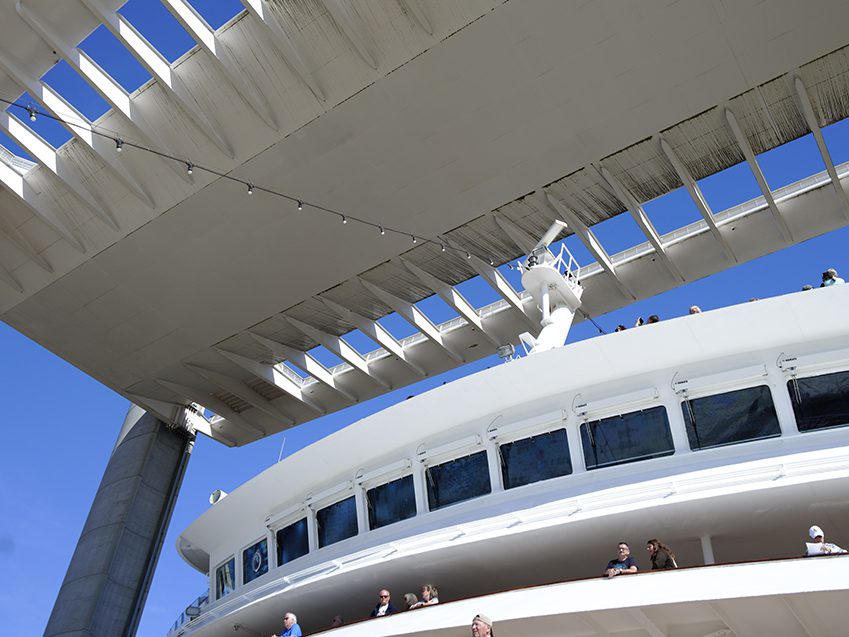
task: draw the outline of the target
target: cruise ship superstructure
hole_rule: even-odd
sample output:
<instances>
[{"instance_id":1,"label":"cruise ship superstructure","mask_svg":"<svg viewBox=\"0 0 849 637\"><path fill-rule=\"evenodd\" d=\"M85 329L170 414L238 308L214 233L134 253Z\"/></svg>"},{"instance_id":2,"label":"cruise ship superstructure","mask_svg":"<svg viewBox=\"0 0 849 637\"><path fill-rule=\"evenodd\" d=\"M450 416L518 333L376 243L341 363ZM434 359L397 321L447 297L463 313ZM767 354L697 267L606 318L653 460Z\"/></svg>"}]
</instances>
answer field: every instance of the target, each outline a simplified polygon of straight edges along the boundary
<instances>
[{"instance_id":1,"label":"cruise ship superstructure","mask_svg":"<svg viewBox=\"0 0 849 637\"><path fill-rule=\"evenodd\" d=\"M384 585L397 596L431 579L443 592L439 606L337 629L340 635L463 634L476 611L493 616L499 634L659 636L841 635L848 557L800 558L805 528L819 523L836 539L849 536L846 485L849 456L840 398L849 382L848 288L833 286L705 312L563 346L568 326L848 225L847 166L834 163L822 130L849 116L849 5L836 1L533 2L478 0L243 0L244 10L214 31L189 0L161 2L198 45L171 63L131 21L119 0L0 0L0 95L9 100L0 128L30 159L0 148L0 318L132 401L45 635L134 634L196 433L237 447L493 354L533 351L369 416L274 466L217 502L181 535L177 549L188 564L209 576L209 594L175 601L174 635L272 634L285 608L296 608L310 634L323 629L335 613L358 620ZM598 577L617 540L631 539L638 562L650 536L672 544L684 569L605 582ZM764 153L810 133L823 170L782 188L771 188L760 163ZM711 210L701 180L739 163L751 172L762 196L726 210ZM130 93L86 49L85 38L105 29L151 77ZM93 122L43 78L55 64L66 65L99 95L109 109ZM666 233L653 226L645 203L678 188L685 189L699 215ZM645 240L613 255L594 227L621 214L630 215ZM70 132L71 140L55 149L36 133L38 120L53 117ZM460 291L473 276L490 284L498 301L476 308ZM576 265L552 241L575 235L595 262ZM421 301L437 295L457 316L445 323L429 317ZM381 320L392 313L413 326L413 336L396 339ZM360 351L349 342L353 330L374 345ZM559 280L538 275L556 256Z\"/></svg>"}]
</instances>

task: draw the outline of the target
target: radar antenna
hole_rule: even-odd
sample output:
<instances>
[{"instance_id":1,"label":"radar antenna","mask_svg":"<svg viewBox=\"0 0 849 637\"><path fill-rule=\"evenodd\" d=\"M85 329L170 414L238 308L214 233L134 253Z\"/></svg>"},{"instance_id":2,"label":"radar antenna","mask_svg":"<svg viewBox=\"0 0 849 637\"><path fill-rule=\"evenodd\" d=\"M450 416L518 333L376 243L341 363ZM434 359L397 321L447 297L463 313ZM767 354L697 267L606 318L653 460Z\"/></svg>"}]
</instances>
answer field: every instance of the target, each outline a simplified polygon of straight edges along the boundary
<instances>
[{"instance_id":1,"label":"radar antenna","mask_svg":"<svg viewBox=\"0 0 849 637\"><path fill-rule=\"evenodd\" d=\"M522 274L521 281L524 288L532 295L542 314L542 330L537 338L527 332L520 334L519 339L530 348L529 353L534 354L564 345L576 311L580 307L583 290L578 279L578 263L563 243L557 256L548 247L567 226L562 220L555 220L554 222L527 256L525 262L519 264Z\"/></svg>"}]
</instances>

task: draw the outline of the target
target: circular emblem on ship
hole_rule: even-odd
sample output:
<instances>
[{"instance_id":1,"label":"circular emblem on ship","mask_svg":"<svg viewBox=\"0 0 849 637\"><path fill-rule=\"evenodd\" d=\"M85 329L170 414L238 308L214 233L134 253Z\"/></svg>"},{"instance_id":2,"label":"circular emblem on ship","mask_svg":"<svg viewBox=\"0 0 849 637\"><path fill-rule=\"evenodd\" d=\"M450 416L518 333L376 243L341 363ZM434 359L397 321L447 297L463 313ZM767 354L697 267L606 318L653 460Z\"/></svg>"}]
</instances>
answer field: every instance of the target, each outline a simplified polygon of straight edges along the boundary
<instances>
[{"instance_id":1,"label":"circular emblem on ship","mask_svg":"<svg viewBox=\"0 0 849 637\"><path fill-rule=\"evenodd\" d=\"M258 573L262 566L262 556L258 551L254 553L252 560L252 568L254 573Z\"/></svg>"}]
</instances>

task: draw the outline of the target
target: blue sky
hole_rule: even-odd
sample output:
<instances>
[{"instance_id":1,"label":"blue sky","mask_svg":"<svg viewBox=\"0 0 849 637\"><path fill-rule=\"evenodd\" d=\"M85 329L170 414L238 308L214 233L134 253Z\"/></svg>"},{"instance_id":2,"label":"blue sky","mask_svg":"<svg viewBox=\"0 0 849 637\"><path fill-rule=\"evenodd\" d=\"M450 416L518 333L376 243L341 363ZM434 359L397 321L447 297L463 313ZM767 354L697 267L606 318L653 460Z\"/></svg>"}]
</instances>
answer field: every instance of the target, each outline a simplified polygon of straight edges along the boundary
<instances>
[{"instance_id":1,"label":"blue sky","mask_svg":"<svg viewBox=\"0 0 849 637\"><path fill-rule=\"evenodd\" d=\"M0 589L0 610L5 634L18 636L41 635L127 408L126 400L8 327L0 323L0 425L4 441L0 448L0 566L8 584ZM277 461L284 437L286 456L329 433L397 400L499 362L490 358L238 449L229 449L200 436L181 491L138 633L139 637L163 637L180 610L206 587L206 578L193 571L175 554L176 535L206 508L209 493L218 487L228 492ZM694 302L705 310L762 297L798 291L806 282L818 286L820 273L829 266L849 274L846 246L849 230L843 229L595 319L609 332L620 322L632 326L635 317L658 313L663 319L683 315ZM825 169L810 135L758 157L772 190ZM131 0L121 11L173 61L193 44L164 10L149 0ZM708 201L716 212L760 195L748 166L742 164L700 182ZM101 28L84 42L82 46L130 91L145 82L148 76ZM107 110L98 96L62 62L44 78L90 118L95 118ZM646 205L646 210L661 233L699 218L686 192L679 190ZM596 228L597 234L611 254L644 241L632 220L625 214ZM242 8L238 0L191 0L215 28ZM849 125L843 121L825 130L827 142L836 163L849 161ZM57 147L68 137L62 127L42 117L32 127ZM460 287L473 303L481 305L494 299L494 292L474 280ZM436 298L420 304L438 322L454 315ZM573 329L569 341L594 337L595 327L584 322ZM573 237L566 242L582 265L592 261ZM390 316L384 323L401 337L412 330L401 321ZM0 133L0 144L16 152L17 147ZM364 350L363 337L355 334L353 346ZM328 352L317 353L331 363L334 359Z\"/></svg>"}]
</instances>

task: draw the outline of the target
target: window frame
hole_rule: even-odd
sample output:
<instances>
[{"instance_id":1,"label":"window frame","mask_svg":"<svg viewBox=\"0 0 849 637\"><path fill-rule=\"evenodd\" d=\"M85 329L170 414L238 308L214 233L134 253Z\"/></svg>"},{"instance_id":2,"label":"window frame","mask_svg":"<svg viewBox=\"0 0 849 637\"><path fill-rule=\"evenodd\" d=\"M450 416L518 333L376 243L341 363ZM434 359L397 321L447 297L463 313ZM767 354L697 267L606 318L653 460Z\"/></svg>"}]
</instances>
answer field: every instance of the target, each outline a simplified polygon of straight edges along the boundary
<instances>
[{"instance_id":1,"label":"window frame","mask_svg":"<svg viewBox=\"0 0 849 637\"><path fill-rule=\"evenodd\" d=\"M783 387L787 391L791 409L795 431L801 434L807 434L819 432L831 431L849 426L849 419L843 424L824 427L804 429L800 429L798 416L796 412L796 406L790 386L793 382L837 374L845 374L849 377L849 368L843 367L839 368L806 370L801 373L793 373L786 377L786 381ZM846 398L849 399L849 393Z\"/></svg>"},{"instance_id":2,"label":"window frame","mask_svg":"<svg viewBox=\"0 0 849 637\"><path fill-rule=\"evenodd\" d=\"M416 485L415 478L411 469L409 469L402 474L397 476L393 476L388 479L379 479L361 483L363 498L365 509L365 522L367 527L364 532L372 531L384 528L415 517L419 514L418 505L416 494ZM379 526L372 526L371 511L372 507L369 498L369 491L392 483L410 477L411 485L412 502L414 511L413 514L407 517L395 520Z\"/></svg>"},{"instance_id":3,"label":"window frame","mask_svg":"<svg viewBox=\"0 0 849 637\"><path fill-rule=\"evenodd\" d=\"M240 576L241 586L247 585L255 581L261 577L268 574L272 567L269 552L271 544L269 540L268 533L266 535L242 547L239 553L241 557L241 578ZM264 541L266 542L266 572L254 577L249 581L246 581L245 558L245 553L250 549Z\"/></svg>"},{"instance_id":4,"label":"window frame","mask_svg":"<svg viewBox=\"0 0 849 637\"><path fill-rule=\"evenodd\" d=\"M548 423L550 427L539 429L516 431L514 435L506 436L502 439L497 438L493 440L499 468L499 480L504 491L509 491L538 483L574 475L576 467L574 462L572 446L570 442L568 422L565 419ZM505 477L506 462L501 450L502 445L510 445L540 437L552 434L559 431L564 431L566 447L566 455L569 466L569 472L558 475L539 479L519 485L508 487Z\"/></svg>"},{"instance_id":5,"label":"window frame","mask_svg":"<svg viewBox=\"0 0 849 637\"><path fill-rule=\"evenodd\" d=\"M215 601L221 600L239 589L238 578L238 563L235 559L235 554L231 554L230 556L219 562L213 570L213 581L214 585L211 590L214 588L215 594ZM233 562L233 589L227 593L219 594L218 587L218 572L222 567L231 562Z\"/></svg>"},{"instance_id":6,"label":"window frame","mask_svg":"<svg viewBox=\"0 0 849 637\"><path fill-rule=\"evenodd\" d=\"M337 493L335 497L326 500L311 504L312 512L315 521L316 537L316 549L319 550L358 536L364 531L360 527L360 521L359 508L356 494L353 489L349 489L348 491L341 495ZM351 499L353 500L354 521L356 530L353 534L338 540L326 544L322 544L321 539L321 524L319 518L319 513L324 510Z\"/></svg>"},{"instance_id":7,"label":"window frame","mask_svg":"<svg viewBox=\"0 0 849 637\"><path fill-rule=\"evenodd\" d=\"M679 398L679 405L685 437L689 451L694 453L767 440L783 437L782 420L775 398L775 392L767 377L761 377L741 385L731 386L707 387L691 392L682 392ZM751 390L760 387L766 387L772 404L778 430L775 435L765 436L703 447L693 447L690 438L687 420L684 414L685 404L690 401L714 397L741 391Z\"/></svg>"},{"instance_id":8,"label":"window frame","mask_svg":"<svg viewBox=\"0 0 849 637\"><path fill-rule=\"evenodd\" d=\"M436 456L425 461L422 466L423 474L424 498L428 513L441 510L489 495L495 492L490 464L489 454L487 448L481 444L464 450L448 457ZM470 457L479 454L483 454L488 482L489 490L479 494L436 507L432 506L430 495L431 491L430 485L432 480L430 472L433 468Z\"/></svg>"},{"instance_id":9,"label":"window frame","mask_svg":"<svg viewBox=\"0 0 849 637\"><path fill-rule=\"evenodd\" d=\"M664 402L656 400L649 403L638 406L627 405L631 408L626 412L606 410L602 412L584 414L577 423L577 435L580 446L580 457L583 464L583 468L587 473L599 470L676 455L678 451L675 446L675 440L673 432L673 421L669 406ZM590 424L618 417L622 417L651 410L662 409L666 417L666 426L670 444L668 452L659 453L646 456L639 456L608 463L598 464L591 466L585 450L583 428L587 427L589 438L594 438L593 432L589 428Z\"/></svg>"}]
</instances>

